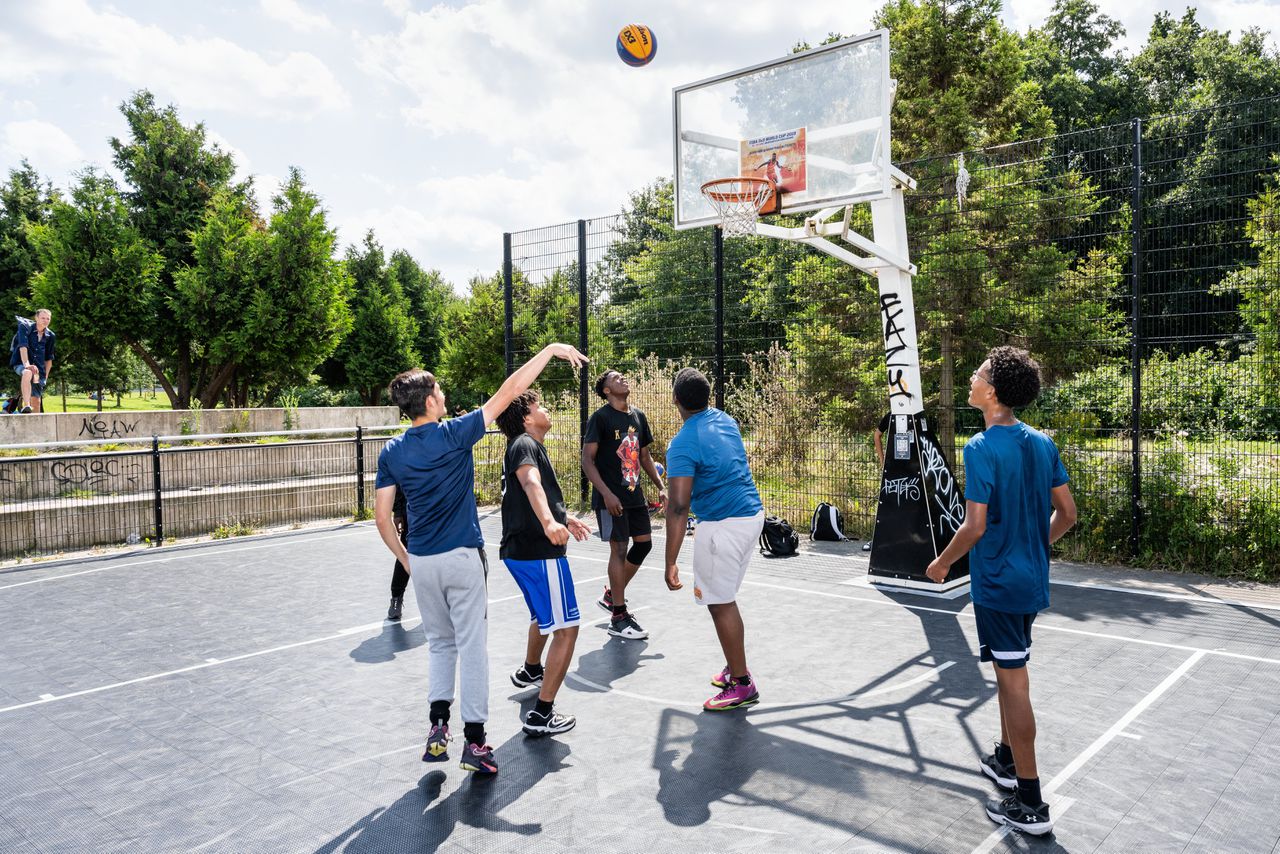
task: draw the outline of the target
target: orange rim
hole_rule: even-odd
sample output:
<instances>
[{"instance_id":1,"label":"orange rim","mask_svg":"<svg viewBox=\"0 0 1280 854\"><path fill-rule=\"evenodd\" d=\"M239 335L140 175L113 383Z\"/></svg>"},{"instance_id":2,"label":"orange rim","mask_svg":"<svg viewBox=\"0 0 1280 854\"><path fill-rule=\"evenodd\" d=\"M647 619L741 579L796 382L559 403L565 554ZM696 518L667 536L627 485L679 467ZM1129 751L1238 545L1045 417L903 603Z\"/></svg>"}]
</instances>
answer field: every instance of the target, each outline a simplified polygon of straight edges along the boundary
<instances>
[{"instance_id":1,"label":"orange rim","mask_svg":"<svg viewBox=\"0 0 1280 854\"><path fill-rule=\"evenodd\" d=\"M742 204L755 202L759 205L763 205L773 193L773 184L768 179L744 176L731 178L717 179L704 183L701 188L701 192L713 201L720 203ZM742 185L745 189L719 189L727 186Z\"/></svg>"}]
</instances>

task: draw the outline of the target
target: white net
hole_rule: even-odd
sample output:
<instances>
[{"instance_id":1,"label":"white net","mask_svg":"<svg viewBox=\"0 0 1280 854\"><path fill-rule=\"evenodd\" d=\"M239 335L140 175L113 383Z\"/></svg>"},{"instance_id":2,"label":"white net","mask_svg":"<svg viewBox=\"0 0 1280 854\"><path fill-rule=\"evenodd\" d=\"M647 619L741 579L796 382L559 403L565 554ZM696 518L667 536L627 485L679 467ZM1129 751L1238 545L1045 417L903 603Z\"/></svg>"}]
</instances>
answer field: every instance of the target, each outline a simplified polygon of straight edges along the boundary
<instances>
[{"instance_id":1,"label":"white net","mask_svg":"<svg viewBox=\"0 0 1280 854\"><path fill-rule=\"evenodd\" d=\"M772 182L766 179L743 177L713 180L703 185L701 189L719 215L724 235L728 237L754 235L760 209L768 202L774 191Z\"/></svg>"}]
</instances>

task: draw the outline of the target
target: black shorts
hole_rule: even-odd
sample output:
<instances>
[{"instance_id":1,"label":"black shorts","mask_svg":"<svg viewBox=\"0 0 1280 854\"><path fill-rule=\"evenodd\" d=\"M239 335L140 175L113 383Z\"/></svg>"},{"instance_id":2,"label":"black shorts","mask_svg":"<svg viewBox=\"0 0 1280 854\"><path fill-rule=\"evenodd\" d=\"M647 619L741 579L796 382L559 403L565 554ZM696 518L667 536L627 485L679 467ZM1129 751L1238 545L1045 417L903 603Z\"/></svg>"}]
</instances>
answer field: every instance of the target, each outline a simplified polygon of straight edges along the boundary
<instances>
[{"instance_id":1,"label":"black shorts","mask_svg":"<svg viewBox=\"0 0 1280 854\"><path fill-rule=\"evenodd\" d=\"M596 511L601 541L625 542L635 537L649 535L652 530L651 521L647 507L640 506L629 508L624 507L621 516L612 516L605 507Z\"/></svg>"}]
</instances>

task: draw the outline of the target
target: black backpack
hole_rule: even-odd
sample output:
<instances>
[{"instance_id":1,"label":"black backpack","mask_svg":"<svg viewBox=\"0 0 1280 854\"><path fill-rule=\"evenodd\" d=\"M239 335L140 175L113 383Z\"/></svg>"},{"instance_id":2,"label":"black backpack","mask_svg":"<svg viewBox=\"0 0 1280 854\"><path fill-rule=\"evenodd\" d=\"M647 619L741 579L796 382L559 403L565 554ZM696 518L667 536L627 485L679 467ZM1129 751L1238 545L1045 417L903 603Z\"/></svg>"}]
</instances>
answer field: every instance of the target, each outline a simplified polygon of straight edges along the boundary
<instances>
[{"instance_id":1,"label":"black backpack","mask_svg":"<svg viewBox=\"0 0 1280 854\"><path fill-rule=\"evenodd\" d=\"M839 510L828 502L820 502L814 512L811 523L810 535L812 540L831 541L844 541L849 539L842 531L843 519Z\"/></svg>"},{"instance_id":2,"label":"black backpack","mask_svg":"<svg viewBox=\"0 0 1280 854\"><path fill-rule=\"evenodd\" d=\"M798 553L800 537L786 520L775 516L770 516L765 519L759 542L761 552L778 556L789 556Z\"/></svg>"}]
</instances>

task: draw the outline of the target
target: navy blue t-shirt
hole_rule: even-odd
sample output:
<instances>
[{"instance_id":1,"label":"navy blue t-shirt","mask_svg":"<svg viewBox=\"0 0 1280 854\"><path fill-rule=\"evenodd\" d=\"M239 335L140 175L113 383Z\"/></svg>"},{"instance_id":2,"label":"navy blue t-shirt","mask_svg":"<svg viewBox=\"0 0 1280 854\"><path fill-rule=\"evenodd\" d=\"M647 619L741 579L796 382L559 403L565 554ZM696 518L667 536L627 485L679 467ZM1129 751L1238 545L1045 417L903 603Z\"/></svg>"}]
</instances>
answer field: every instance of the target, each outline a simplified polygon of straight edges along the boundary
<instances>
[{"instance_id":1,"label":"navy blue t-shirt","mask_svg":"<svg viewBox=\"0 0 1280 854\"><path fill-rule=\"evenodd\" d=\"M1005 613L1028 614L1037 612L1049 606L1049 529L1052 512L1051 490L1069 482L1055 443L1043 433L1020 422L1010 426L993 426L972 438L963 448L967 500L987 505L987 530L970 552L971 600L976 604Z\"/></svg>"},{"instance_id":2,"label":"navy blue t-shirt","mask_svg":"<svg viewBox=\"0 0 1280 854\"><path fill-rule=\"evenodd\" d=\"M431 423L411 428L387 442L379 456L376 485L379 489L389 486L399 486L404 495L407 508L408 536L407 549L411 555L425 556L443 553L460 547L482 548L484 543L479 525L474 490L474 466L472 448L485 434L484 410L476 409L466 415L440 423Z\"/></svg>"}]
</instances>

